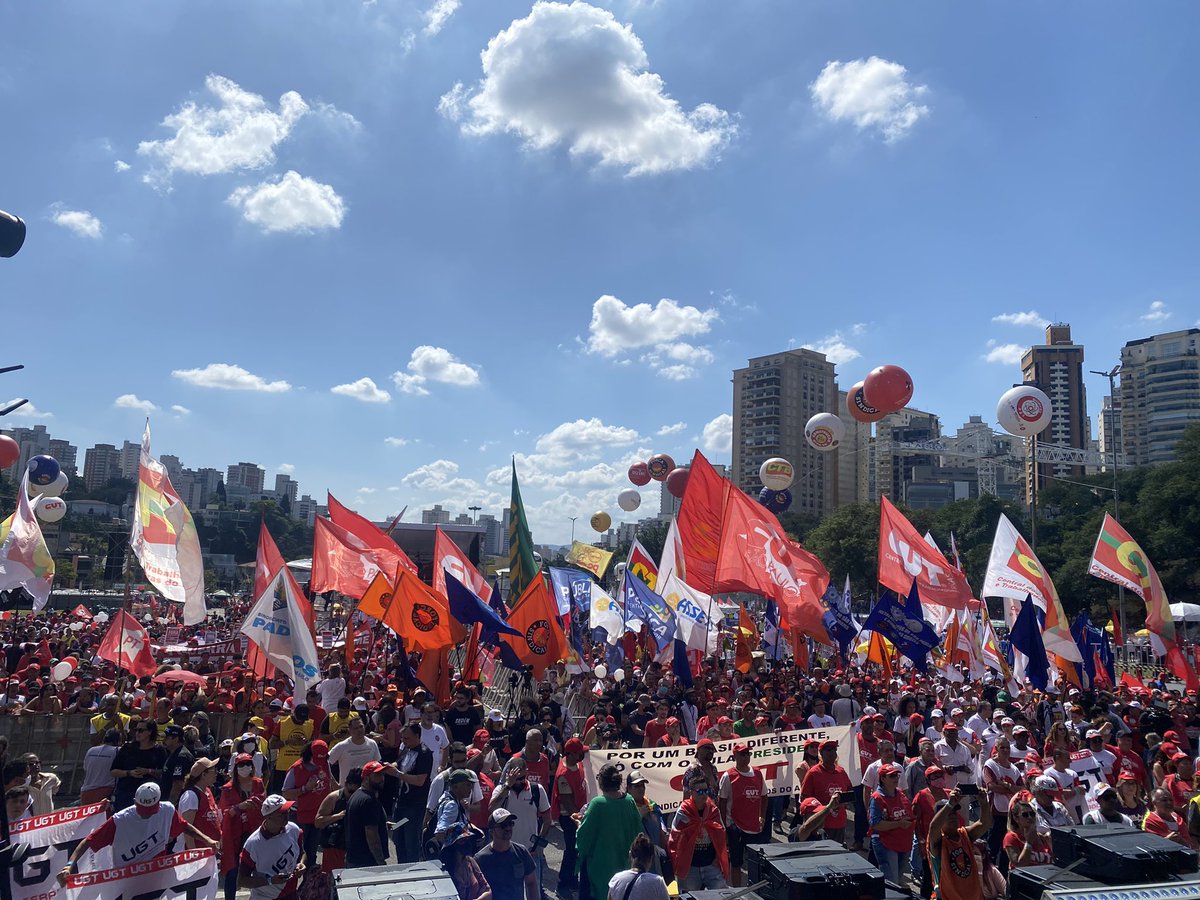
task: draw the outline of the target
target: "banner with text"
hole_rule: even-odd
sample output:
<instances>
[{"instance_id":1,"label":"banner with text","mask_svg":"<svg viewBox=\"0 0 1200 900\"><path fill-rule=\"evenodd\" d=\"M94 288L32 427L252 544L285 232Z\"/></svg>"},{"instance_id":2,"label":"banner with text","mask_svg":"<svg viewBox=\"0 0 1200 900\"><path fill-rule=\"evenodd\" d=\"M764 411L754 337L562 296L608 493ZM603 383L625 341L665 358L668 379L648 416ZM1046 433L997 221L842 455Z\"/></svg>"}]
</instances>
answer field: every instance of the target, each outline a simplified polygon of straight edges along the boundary
<instances>
[{"instance_id":1,"label":"banner with text","mask_svg":"<svg viewBox=\"0 0 1200 900\"><path fill-rule=\"evenodd\" d=\"M719 773L723 774L734 767L732 749L735 744L745 741L751 748L751 765L764 774L768 796L791 796L799 793L800 785L796 782L795 769L803 757L803 743L808 740L834 740L838 742L838 763L845 769L853 785L861 782L856 733L850 725L830 728L787 731L714 742L716 750L714 765ZM592 749L585 758L590 797L600 794L595 778L601 767L609 763L616 765L624 778L635 770L647 779L647 797L657 803L664 813L676 812L682 800L683 776L695 759L696 745L632 749Z\"/></svg>"},{"instance_id":2,"label":"banner with text","mask_svg":"<svg viewBox=\"0 0 1200 900\"><path fill-rule=\"evenodd\" d=\"M12 900L54 900L61 890L56 877L80 841L105 822L107 817L107 804L102 802L80 807L69 808L19 821L10 825L11 842L27 845L30 849L22 864L11 869ZM80 860L80 868L105 868L111 865L111 851L106 848L98 854L86 853Z\"/></svg>"},{"instance_id":3,"label":"banner with text","mask_svg":"<svg viewBox=\"0 0 1200 900\"><path fill-rule=\"evenodd\" d=\"M204 849L187 851L121 867L72 875L66 878L66 900L105 900L114 896L153 900L216 900L218 893L218 876L217 859L212 850Z\"/></svg>"}]
</instances>

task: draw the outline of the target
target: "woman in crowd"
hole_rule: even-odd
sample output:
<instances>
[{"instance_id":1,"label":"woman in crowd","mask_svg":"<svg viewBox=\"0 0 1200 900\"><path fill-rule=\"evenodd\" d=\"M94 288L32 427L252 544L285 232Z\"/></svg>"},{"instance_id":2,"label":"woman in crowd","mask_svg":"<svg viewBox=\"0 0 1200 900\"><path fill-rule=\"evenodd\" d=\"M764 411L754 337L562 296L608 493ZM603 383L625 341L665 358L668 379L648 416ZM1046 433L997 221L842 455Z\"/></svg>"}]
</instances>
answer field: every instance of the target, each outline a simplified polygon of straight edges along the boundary
<instances>
[{"instance_id":1,"label":"woman in crowd","mask_svg":"<svg viewBox=\"0 0 1200 900\"><path fill-rule=\"evenodd\" d=\"M974 854L977 866L981 876L983 900L999 900L1007 895L1007 883L1004 875L996 865L993 859L987 839L980 839L974 842Z\"/></svg>"},{"instance_id":2,"label":"woman in crowd","mask_svg":"<svg viewBox=\"0 0 1200 900\"><path fill-rule=\"evenodd\" d=\"M879 867L893 884L900 884L901 875L906 867L906 856L911 852L913 829L911 802L898 787L901 771L900 767L891 762L879 768L879 788L871 795L868 814L872 850Z\"/></svg>"},{"instance_id":3,"label":"woman in crowd","mask_svg":"<svg viewBox=\"0 0 1200 900\"><path fill-rule=\"evenodd\" d=\"M643 833L635 837L628 851L631 868L614 874L608 883L607 900L668 900L669 894L664 878L652 870L656 857L656 848L648 837Z\"/></svg>"},{"instance_id":4,"label":"woman in crowd","mask_svg":"<svg viewBox=\"0 0 1200 900\"><path fill-rule=\"evenodd\" d=\"M315 867L320 841L320 833L314 822L318 809L329 792L333 782L328 763L328 746L324 740L314 740L305 745L298 760L292 764L284 778L281 792L285 799L295 802L294 812L296 821L302 828L306 867Z\"/></svg>"},{"instance_id":5,"label":"woman in crowd","mask_svg":"<svg viewBox=\"0 0 1200 900\"><path fill-rule=\"evenodd\" d=\"M1008 870L1017 868L1040 865L1047 865L1053 863L1053 854L1049 833L1038 831L1036 813L1029 800L1013 798L1009 805L1008 826L1002 845L1009 861Z\"/></svg>"},{"instance_id":6,"label":"woman in crowd","mask_svg":"<svg viewBox=\"0 0 1200 900\"><path fill-rule=\"evenodd\" d=\"M200 832L218 842L222 840L223 813L212 792L218 773L218 764L216 760L202 757L194 762L189 773L185 779L184 788L178 803L178 812L184 820L194 825ZM189 837L187 849L195 849L195 843Z\"/></svg>"},{"instance_id":7,"label":"woman in crowd","mask_svg":"<svg viewBox=\"0 0 1200 900\"><path fill-rule=\"evenodd\" d=\"M492 891L474 856L484 842L484 833L470 823L456 823L450 827L443 843L439 858L458 891L459 900L490 900Z\"/></svg>"},{"instance_id":8,"label":"woman in crowd","mask_svg":"<svg viewBox=\"0 0 1200 900\"><path fill-rule=\"evenodd\" d=\"M220 872L223 879L225 900L236 900L239 856L246 840L262 823L261 806L266 797L265 787L261 778L255 775L251 754L243 753L235 756L233 777L221 792L220 805L223 815Z\"/></svg>"},{"instance_id":9,"label":"woman in crowd","mask_svg":"<svg viewBox=\"0 0 1200 900\"><path fill-rule=\"evenodd\" d=\"M83 763L84 773L83 780L80 790L80 806L108 799L112 794L116 779L112 773L113 762L117 754L121 736L117 729L111 727L104 732L101 744L90 748L85 754Z\"/></svg>"},{"instance_id":10,"label":"woman in crowd","mask_svg":"<svg viewBox=\"0 0 1200 900\"><path fill-rule=\"evenodd\" d=\"M708 778L698 769L693 769L684 781L685 797L673 820L668 839L668 850L680 892L726 888L729 876L729 862L726 833Z\"/></svg>"},{"instance_id":11,"label":"woman in crowd","mask_svg":"<svg viewBox=\"0 0 1200 900\"><path fill-rule=\"evenodd\" d=\"M1123 772L1117 777L1118 811L1127 816L1140 827L1148 808L1141 797L1141 788L1136 775L1130 772Z\"/></svg>"}]
</instances>

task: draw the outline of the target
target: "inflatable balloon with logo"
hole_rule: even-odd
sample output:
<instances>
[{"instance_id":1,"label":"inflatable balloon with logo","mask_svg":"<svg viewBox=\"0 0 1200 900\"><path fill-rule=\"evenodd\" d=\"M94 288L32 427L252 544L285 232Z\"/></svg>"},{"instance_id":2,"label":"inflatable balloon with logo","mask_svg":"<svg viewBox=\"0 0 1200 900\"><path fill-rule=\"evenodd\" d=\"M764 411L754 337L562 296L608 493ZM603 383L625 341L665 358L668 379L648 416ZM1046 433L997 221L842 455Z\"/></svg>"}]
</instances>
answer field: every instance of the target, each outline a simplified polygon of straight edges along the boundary
<instances>
[{"instance_id":1,"label":"inflatable balloon with logo","mask_svg":"<svg viewBox=\"0 0 1200 900\"><path fill-rule=\"evenodd\" d=\"M903 368L893 365L884 365L875 368L865 378L863 384L863 398L868 405L886 412L895 412L908 404L913 394L913 383L911 377Z\"/></svg>"},{"instance_id":2,"label":"inflatable balloon with logo","mask_svg":"<svg viewBox=\"0 0 1200 900\"><path fill-rule=\"evenodd\" d=\"M648 466L645 462L636 462L629 467L628 474L629 480L636 486L644 486L650 482L651 478Z\"/></svg>"},{"instance_id":3,"label":"inflatable balloon with logo","mask_svg":"<svg viewBox=\"0 0 1200 900\"><path fill-rule=\"evenodd\" d=\"M768 510L777 515L787 511L790 507L793 499L790 490L775 491L765 487L759 492L759 502Z\"/></svg>"},{"instance_id":4,"label":"inflatable balloon with logo","mask_svg":"<svg viewBox=\"0 0 1200 900\"><path fill-rule=\"evenodd\" d=\"M1018 436L1035 436L1048 427L1052 419L1052 404L1050 398L1042 391L1033 385L1023 384L1014 387L1003 394L999 401L997 409L997 419L1002 428L1011 434Z\"/></svg>"},{"instance_id":5,"label":"inflatable balloon with logo","mask_svg":"<svg viewBox=\"0 0 1200 900\"><path fill-rule=\"evenodd\" d=\"M765 460L761 465L759 471L760 482L766 487L774 491L782 491L790 487L794 480L795 472L793 465L785 459L776 457Z\"/></svg>"},{"instance_id":6,"label":"inflatable balloon with logo","mask_svg":"<svg viewBox=\"0 0 1200 900\"><path fill-rule=\"evenodd\" d=\"M841 419L831 413L817 413L807 422L805 430L805 437L808 444L820 452L828 452L837 448L845 434L845 427Z\"/></svg>"},{"instance_id":7,"label":"inflatable balloon with logo","mask_svg":"<svg viewBox=\"0 0 1200 900\"><path fill-rule=\"evenodd\" d=\"M880 409L870 405L866 401L864 395L864 382L858 382L847 391L847 409L851 416L859 422L868 423L878 421L888 414L888 410Z\"/></svg>"},{"instance_id":8,"label":"inflatable balloon with logo","mask_svg":"<svg viewBox=\"0 0 1200 900\"><path fill-rule=\"evenodd\" d=\"M597 511L591 516L590 521L591 526L596 532L601 533L607 532L613 523L611 517L607 512L601 511Z\"/></svg>"},{"instance_id":9,"label":"inflatable balloon with logo","mask_svg":"<svg viewBox=\"0 0 1200 900\"><path fill-rule=\"evenodd\" d=\"M635 510L640 506L641 500L641 495L636 489L625 489L618 494L617 501L619 507L626 512L631 512Z\"/></svg>"},{"instance_id":10,"label":"inflatable balloon with logo","mask_svg":"<svg viewBox=\"0 0 1200 900\"><path fill-rule=\"evenodd\" d=\"M685 492L690 473L690 469L685 467L677 467L670 472L665 481L666 490L673 496L677 498L682 498Z\"/></svg>"},{"instance_id":11,"label":"inflatable balloon with logo","mask_svg":"<svg viewBox=\"0 0 1200 900\"><path fill-rule=\"evenodd\" d=\"M664 481L670 473L676 466L673 460L668 454L660 453L651 457L647 464L649 473L651 478L657 481Z\"/></svg>"}]
</instances>

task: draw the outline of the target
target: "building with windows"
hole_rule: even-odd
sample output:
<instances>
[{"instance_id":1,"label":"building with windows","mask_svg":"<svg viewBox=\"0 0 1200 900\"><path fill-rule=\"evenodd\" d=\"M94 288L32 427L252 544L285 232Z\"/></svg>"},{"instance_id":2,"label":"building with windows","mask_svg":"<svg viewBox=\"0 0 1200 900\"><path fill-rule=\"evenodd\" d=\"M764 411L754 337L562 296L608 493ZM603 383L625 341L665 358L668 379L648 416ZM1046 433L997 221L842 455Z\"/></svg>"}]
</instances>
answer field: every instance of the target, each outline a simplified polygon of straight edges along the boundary
<instances>
[{"instance_id":1,"label":"building with windows","mask_svg":"<svg viewBox=\"0 0 1200 900\"><path fill-rule=\"evenodd\" d=\"M93 491L103 486L110 480L121 476L121 453L113 444L98 444L85 451L84 472L83 477L87 491Z\"/></svg>"},{"instance_id":2,"label":"building with windows","mask_svg":"<svg viewBox=\"0 0 1200 900\"><path fill-rule=\"evenodd\" d=\"M748 360L748 366L733 372L732 455L731 480L742 491L756 497L762 487L758 473L762 462L771 457L783 457L795 466L796 478L791 489L793 496L791 511L822 516L833 509L838 497L838 453L821 453L809 446L804 436L805 425L814 414L837 410L838 402L834 365L821 353L806 349L794 349Z\"/></svg>"},{"instance_id":3,"label":"building with windows","mask_svg":"<svg viewBox=\"0 0 1200 900\"><path fill-rule=\"evenodd\" d=\"M1175 446L1187 426L1200 420L1200 329L1192 328L1128 342L1121 350L1121 367L1117 411L1120 423L1119 440L1126 456L1125 464L1133 466L1158 464L1175 460Z\"/></svg>"},{"instance_id":4,"label":"building with windows","mask_svg":"<svg viewBox=\"0 0 1200 900\"><path fill-rule=\"evenodd\" d=\"M1087 412L1086 391L1083 379L1084 347L1072 342L1070 325L1059 323L1046 326L1046 344L1030 347L1021 358L1023 382L1035 385L1050 397L1052 405L1052 419L1050 424L1036 439L1037 443L1086 450L1090 443L1089 420ZM1042 488L1052 478L1078 479L1085 474L1085 466L1062 463L1034 463L1032 451L1034 441L1030 441L1026 453L1026 502L1031 502L1034 490Z\"/></svg>"},{"instance_id":5,"label":"building with windows","mask_svg":"<svg viewBox=\"0 0 1200 900\"><path fill-rule=\"evenodd\" d=\"M77 465L78 449L65 440L49 439L49 454L58 461L63 471L67 472L70 477L78 476Z\"/></svg>"},{"instance_id":6,"label":"building with windows","mask_svg":"<svg viewBox=\"0 0 1200 900\"><path fill-rule=\"evenodd\" d=\"M228 466L225 482L227 492L232 488L245 488L245 494L256 499L263 492L265 476L265 470L256 464L249 462L240 462L235 465Z\"/></svg>"}]
</instances>

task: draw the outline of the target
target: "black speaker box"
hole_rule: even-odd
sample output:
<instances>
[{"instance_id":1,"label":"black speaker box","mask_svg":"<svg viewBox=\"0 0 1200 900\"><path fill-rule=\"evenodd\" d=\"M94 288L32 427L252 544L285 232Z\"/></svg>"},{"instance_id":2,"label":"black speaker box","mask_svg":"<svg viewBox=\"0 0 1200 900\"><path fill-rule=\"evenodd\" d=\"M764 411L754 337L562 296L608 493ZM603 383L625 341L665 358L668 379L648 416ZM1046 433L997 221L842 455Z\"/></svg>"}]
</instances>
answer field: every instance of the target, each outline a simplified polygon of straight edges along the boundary
<instances>
[{"instance_id":1,"label":"black speaker box","mask_svg":"<svg viewBox=\"0 0 1200 900\"><path fill-rule=\"evenodd\" d=\"M767 900L810 900L817 895L823 900L884 900L886 889L883 873L856 853L844 851L830 855L805 855L769 859L764 862L760 880L768 880L768 885L758 891Z\"/></svg>"},{"instance_id":2,"label":"black speaker box","mask_svg":"<svg viewBox=\"0 0 1200 900\"><path fill-rule=\"evenodd\" d=\"M1008 884L1010 900L1041 900L1043 891L1060 889L1085 890L1104 887L1104 885L1075 871L1064 871L1061 867L1054 865L1042 865L1013 869L1009 869Z\"/></svg>"},{"instance_id":3,"label":"black speaker box","mask_svg":"<svg viewBox=\"0 0 1200 900\"><path fill-rule=\"evenodd\" d=\"M1200 855L1194 850L1159 836L1116 824L1052 827L1051 832L1055 865L1064 866L1083 860L1074 869L1083 875L1111 885L1131 885L1165 881L1171 876L1195 873L1200 865Z\"/></svg>"},{"instance_id":4,"label":"black speaker box","mask_svg":"<svg viewBox=\"0 0 1200 900\"><path fill-rule=\"evenodd\" d=\"M844 848L840 843L829 840L818 840L805 842L789 843L752 844L745 847L744 860L749 885L758 882L761 878L767 861L782 858L793 858L812 855L834 855L845 852Z\"/></svg>"}]
</instances>

